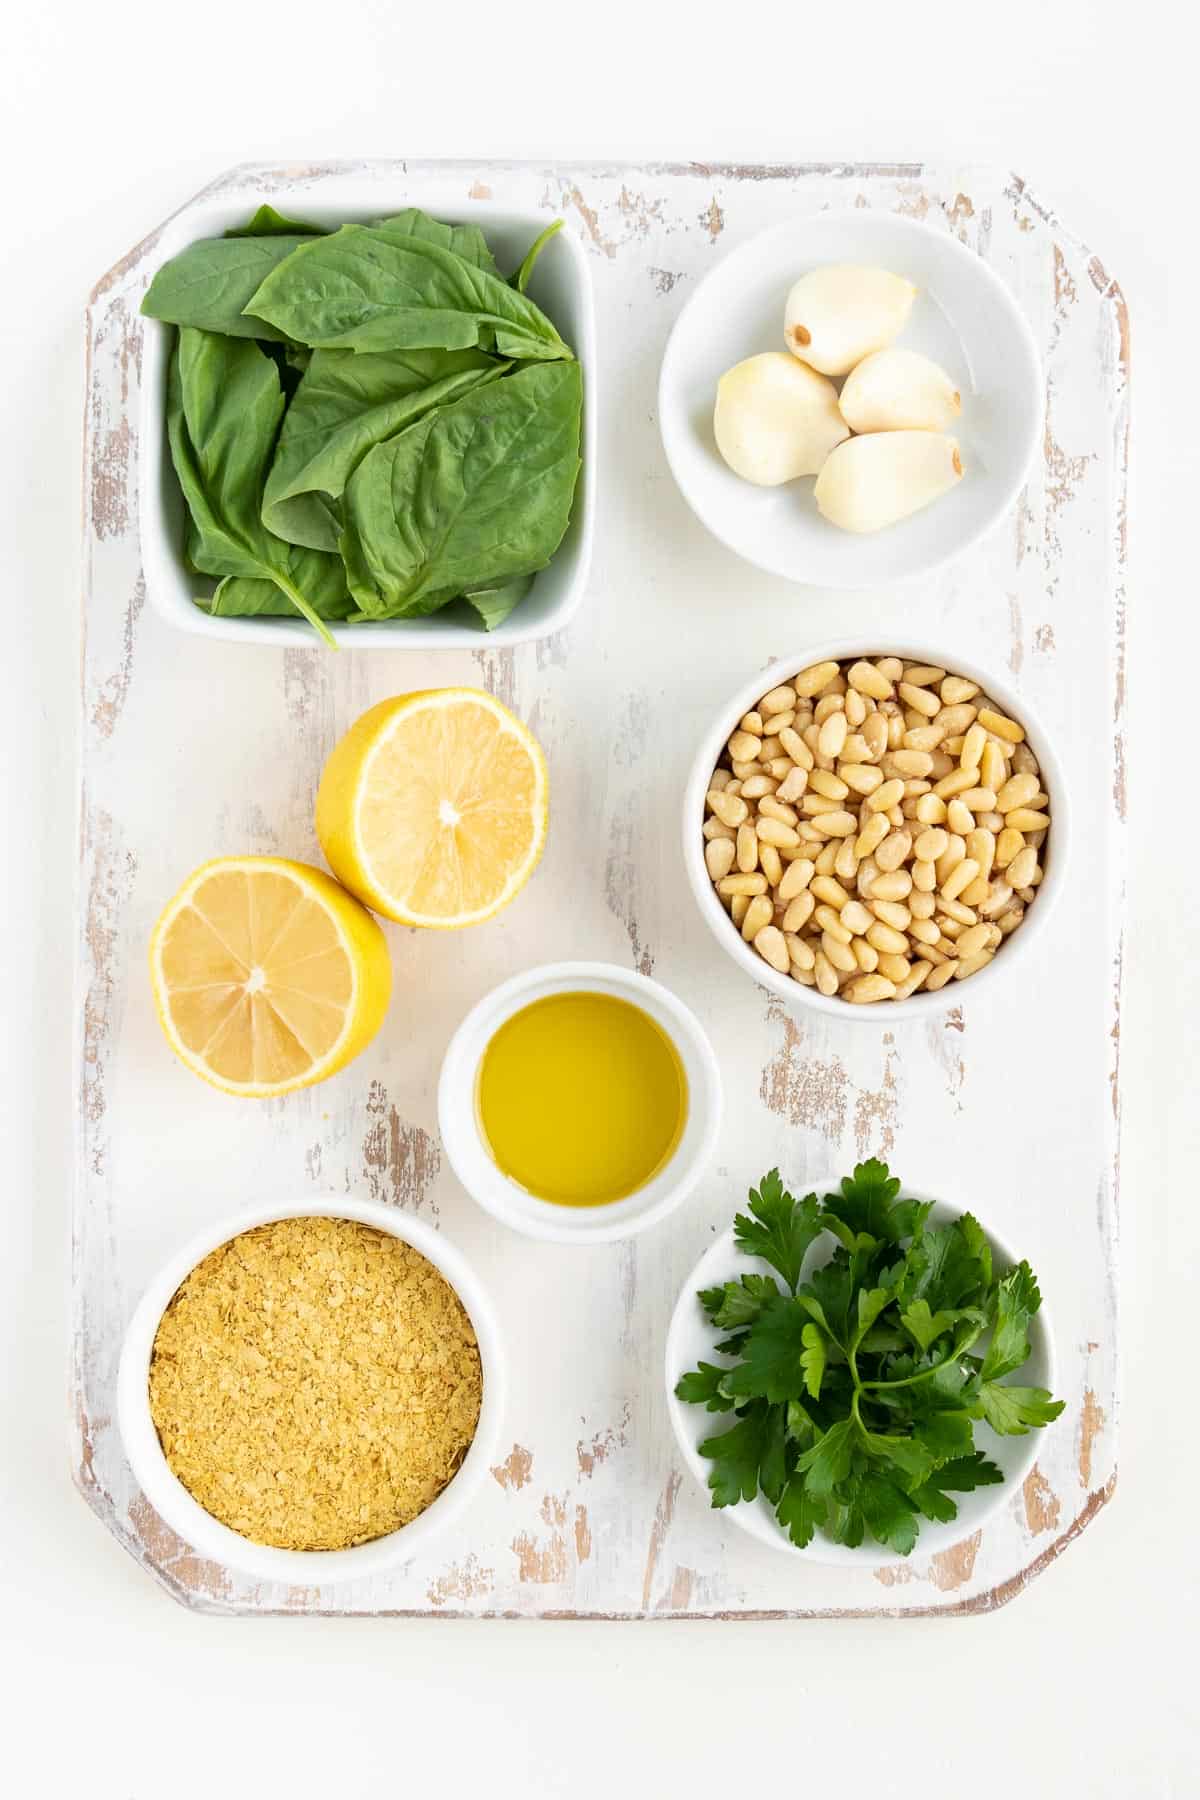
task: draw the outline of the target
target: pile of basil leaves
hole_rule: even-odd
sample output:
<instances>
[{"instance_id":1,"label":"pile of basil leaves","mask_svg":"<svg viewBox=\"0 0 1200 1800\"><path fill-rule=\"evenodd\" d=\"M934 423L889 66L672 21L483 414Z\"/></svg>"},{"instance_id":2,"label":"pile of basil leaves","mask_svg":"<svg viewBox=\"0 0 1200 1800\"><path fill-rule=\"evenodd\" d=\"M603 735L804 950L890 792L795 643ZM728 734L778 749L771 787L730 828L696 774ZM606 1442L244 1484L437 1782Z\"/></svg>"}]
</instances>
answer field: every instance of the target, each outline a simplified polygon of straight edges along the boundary
<instances>
[{"instance_id":1,"label":"pile of basil leaves","mask_svg":"<svg viewBox=\"0 0 1200 1800\"><path fill-rule=\"evenodd\" d=\"M172 458L189 514L185 554L192 572L217 578L215 591L195 604L220 616L303 616L331 643L326 621L400 620L432 613L461 597L488 630L505 619L555 552L567 528L579 467L582 376L572 351L525 291L536 258L561 221L542 234L507 281L477 226L446 226L414 208L369 226L347 224L332 232L291 220L264 205L241 230L192 244L156 273L142 312L178 327L168 380L167 427Z\"/></svg>"}]
</instances>

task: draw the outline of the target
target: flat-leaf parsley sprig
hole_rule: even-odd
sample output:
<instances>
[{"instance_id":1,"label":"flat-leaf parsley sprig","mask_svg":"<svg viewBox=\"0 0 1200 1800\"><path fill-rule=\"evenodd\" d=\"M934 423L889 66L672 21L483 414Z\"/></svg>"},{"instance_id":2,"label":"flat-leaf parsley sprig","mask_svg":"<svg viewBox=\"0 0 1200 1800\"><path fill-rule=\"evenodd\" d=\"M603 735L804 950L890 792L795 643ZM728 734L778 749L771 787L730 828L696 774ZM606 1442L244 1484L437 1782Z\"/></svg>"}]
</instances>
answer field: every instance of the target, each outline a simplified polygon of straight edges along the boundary
<instances>
[{"instance_id":1,"label":"flat-leaf parsley sprig","mask_svg":"<svg viewBox=\"0 0 1200 1800\"><path fill-rule=\"evenodd\" d=\"M749 1195L749 1213L735 1216L735 1243L746 1255L766 1262L783 1280L753 1272L698 1293L709 1320L723 1334L714 1351L734 1361L723 1366L703 1361L676 1384L680 1400L736 1416L731 1426L698 1446L712 1464L709 1482L715 1508L765 1495L794 1545L805 1547L819 1528L839 1543L857 1547L867 1536L905 1556L917 1542L921 1518L947 1523L958 1515L952 1495L1003 1481L1001 1470L974 1446L974 1425L982 1419L1000 1435L1022 1435L1057 1418L1065 1405L1043 1389L1004 1381L1030 1357L1028 1327L1042 1300L1027 1261L998 1275L984 1231L968 1212L946 1225L927 1225L932 1203L900 1198L900 1183L878 1159L859 1164L837 1193L794 1199L773 1169ZM801 1283L805 1257L826 1232L836 1241L831 1258Z\"/></svg>"}]
</instances>

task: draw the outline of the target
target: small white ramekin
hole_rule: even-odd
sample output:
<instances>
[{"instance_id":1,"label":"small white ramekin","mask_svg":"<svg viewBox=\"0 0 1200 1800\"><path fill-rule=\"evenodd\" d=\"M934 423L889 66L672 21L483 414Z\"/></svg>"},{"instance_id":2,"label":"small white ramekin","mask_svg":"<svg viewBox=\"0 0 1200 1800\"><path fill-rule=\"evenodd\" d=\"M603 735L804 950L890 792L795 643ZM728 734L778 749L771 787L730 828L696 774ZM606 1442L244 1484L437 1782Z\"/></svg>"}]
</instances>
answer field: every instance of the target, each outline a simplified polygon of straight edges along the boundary
<instances>
[{"instance_id":1,"label":"small white ramekin","mask_svg":"<svg viewBox=\"0 0 1200 1800\"><path fill-rule=\"evenodd\" d=\"M147 1499L167 1525L202 1556L259 1580L311 1585L371 1577L412 1558L461 1514L496 1459L505 1404L506 1375L500 1337L489 1297L468 1262L440 1233L416 1218L376 1202L330 1197L300 1204L281 1202L251 1208L198 1234L160 1269L140 1299L126 1332L118 1374L117 1403L120 1432L133 1473ZM339 1551L296 1551L254 1543L215 1519L190 1494L167 1463L150 1411L148 1377L153 1344L162 1315L186 1276L214 1249L253 1228L280 1220L305 1217L347 1218L385 1232L413 1246L439 1270L461 1298L477 1337L482 1367L482 1405L475 1435L459 1470L429 1507L404 1527L370 1542Z\"/></svg>"},{"instance_id":2,"label":"small white ramekin","mask_svg":"<svg viewBox=\"0 0 1200 1800\"><path fill-rule=\"evenodd\" d=\"M716 1058L705 1032L693 1013L661 984L612 964L569 962L532 968L497 987L471 1010L451 1040L440 1074L438 1104L441 1138L457 1178L476 1201L501 1222L534 1238L570 1244L610 1242L629 1237L666 1217L691 1194L713 1154L721 1117L721 1084ZM683 1134L671 1158L653 1179L625 1199L598 1206L565 1206L538 1199L500 1171L486 1146L478 1119L476 1089L479 1066L488 1044L501 1025L524 1007L552 995L581 991L606 993L630 1002L645 1011L670 1037L682 1061L688 1088L688 1112Z\"/></svg>"},{"instance_id":3,"label":"small white ramekin","mask_svg":"<svg viewBox=\"0 0 1200 1800\"><path fill-rule=\"evenodd\" d=\"M1070 805L1063 771L1051 740L1027 702L991 672L957 651L878 634L868 638L840 639L817 644L760 670L727 702L704 737L691 768L684 795L682 824L684 865L697 905L719 944L750 977L788 1003L859 1023L887 1024L901 1017L931 1017L986 994L991 998L999 981L1010 981L1028 964L1030 951L1041 941L1065 881L1070 845ZM769 690L818 662L894 655L943 668L974 681L1026 730L1027 739L1038 760L1050 801L1051 828L1045 842L1044 879L1020 927L1006 939L993 962L963 982L951 981L934 993L917 992L904 1000L862 1005L823 995L774 970L743 940L715 892L704 861L703 825L708 781L741 717Z\"/></svg>"}]
</instances>

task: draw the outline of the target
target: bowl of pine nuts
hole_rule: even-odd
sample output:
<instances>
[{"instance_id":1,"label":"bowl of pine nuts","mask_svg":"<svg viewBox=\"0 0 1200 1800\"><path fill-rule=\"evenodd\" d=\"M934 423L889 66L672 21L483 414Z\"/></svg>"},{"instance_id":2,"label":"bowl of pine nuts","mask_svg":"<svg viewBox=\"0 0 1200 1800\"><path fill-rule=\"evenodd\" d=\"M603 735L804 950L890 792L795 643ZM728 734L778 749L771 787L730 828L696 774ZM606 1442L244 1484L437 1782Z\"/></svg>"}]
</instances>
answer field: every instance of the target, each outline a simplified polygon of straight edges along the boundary
<instances>
[{"instance_id":1,"label":"bowl of pine nuts","mask_svg":"<svg viewBox=\"0 0 1200 1800\"><path fill-rule=\"evenodd\" d=\"M1044 931L1065 875L1069 830L1065 784L1050 740L1004 683L964 659L917 648L880 652L876 641L837 642L771 665L734 696L700 747L688 782L684 811L684 861L699 907L719 943L749 975L784 1000L847 1016L926 1014L962 1003L964 982L990 981L1028 955Z\"/></svg>"}]
</instances>

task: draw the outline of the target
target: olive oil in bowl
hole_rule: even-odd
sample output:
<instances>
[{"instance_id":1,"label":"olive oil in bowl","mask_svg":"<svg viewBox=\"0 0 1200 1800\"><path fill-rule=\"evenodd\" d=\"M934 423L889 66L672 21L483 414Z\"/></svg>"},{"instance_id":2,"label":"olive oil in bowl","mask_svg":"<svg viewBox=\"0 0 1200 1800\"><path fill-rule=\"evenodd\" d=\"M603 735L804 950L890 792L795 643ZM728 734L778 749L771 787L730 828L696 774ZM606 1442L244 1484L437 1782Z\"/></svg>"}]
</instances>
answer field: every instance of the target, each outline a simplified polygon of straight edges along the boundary
<instances>
[{"instance_id":1,"label":"olive oil in bowl","mask_svg":"<svg viewBox=\"0 0 1200 1800\"><path fill-rule=\"evenodd\" d=\"M569 1207L596 1207L624 1199L649 1183L671 1159L684 1133L689 1102L687 1078L677 1048L659 1024L637 1005L600 990L553 993L515 1012L494 1032L481 1058L476 1085L476 1110L481 1135L498 1170L536 1198Z\"/></svg>"}]
</instances>

